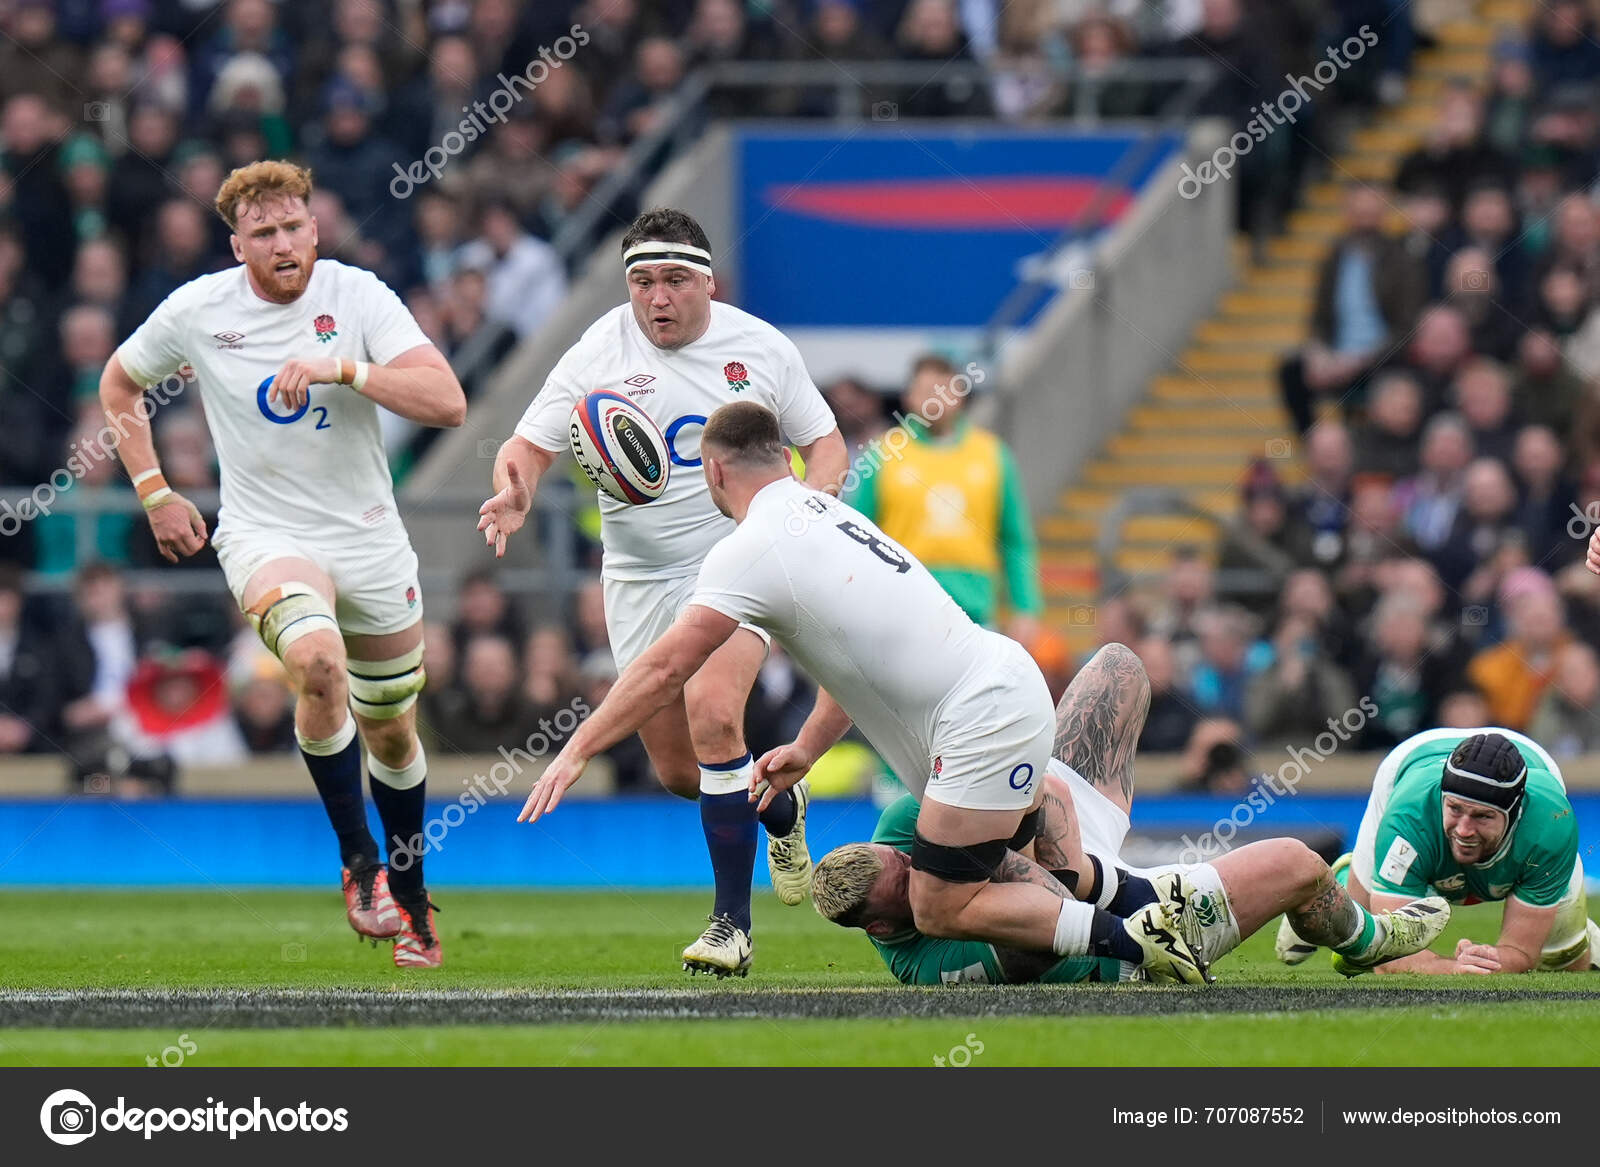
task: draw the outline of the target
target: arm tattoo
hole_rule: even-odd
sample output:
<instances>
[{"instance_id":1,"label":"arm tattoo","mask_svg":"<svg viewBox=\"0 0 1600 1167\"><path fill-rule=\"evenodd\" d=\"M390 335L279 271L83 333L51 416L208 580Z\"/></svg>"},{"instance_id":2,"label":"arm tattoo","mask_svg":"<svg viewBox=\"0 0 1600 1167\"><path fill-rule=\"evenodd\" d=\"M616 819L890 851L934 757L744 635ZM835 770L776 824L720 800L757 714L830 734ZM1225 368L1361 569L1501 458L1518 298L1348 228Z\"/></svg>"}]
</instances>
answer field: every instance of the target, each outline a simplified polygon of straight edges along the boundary
<instances>
[{"instance_id":1,"label":"arm tattoo","mask_svg":"<svg viewBox=\"0 0 1600 1167\"><path fill-rule=\"evenodd\" d=\"M994 945L994 950L1007 984L1030 983L1036 981L1063 958L1051 952L1022 950ZM1066 899L1072 898L1066 889L1048 872L1022 855L1008 851L1005 858L993 876L994 882L1026 882L1042 887Z\"/></svg>"},{"instance_id":2,"label":"arm tattoo","mask_svg":"<svg viewBox=\"0 0 1600 1167\"><path fill-rule=\"evenodd\" d=\"M1113 644L1101 648L1068 687L1056 711L1057 731L1053 753L1093 786L1120 787L1127 800L1133 798L1133 755L1149 709L1149 684L1138 656L1124 646Z\"/></svg>"},{"instance_id":3,"label":"arm tattoo","mask_svg":"<svg viewBox=\"0 0 1600 1167\"><path fill-rule=\"evenodd\" d=\"M1060 797L1048 788L1043 799L1044 818L1042 831L1034 840L1034 852L1037 863L1049 871L1059 870L1069 866L1069 859L1061 845L1061 839L1049 829L1053 826L1065 826L1074 811L1066 805Z\"/></svg>"},{"instance_id":4,"label":"arm tattoo","mask_svg":"<svg viewBox=\"0 0 1600 1167\"><path fill-rule=\"evenodd\" d=\"M1030 883L1043 888L1065 899L1072 899L1071 893L1052 875L1038 864L1015 852L1008 851L992 878L995 883Z\"/></svg>"}]
</instances>

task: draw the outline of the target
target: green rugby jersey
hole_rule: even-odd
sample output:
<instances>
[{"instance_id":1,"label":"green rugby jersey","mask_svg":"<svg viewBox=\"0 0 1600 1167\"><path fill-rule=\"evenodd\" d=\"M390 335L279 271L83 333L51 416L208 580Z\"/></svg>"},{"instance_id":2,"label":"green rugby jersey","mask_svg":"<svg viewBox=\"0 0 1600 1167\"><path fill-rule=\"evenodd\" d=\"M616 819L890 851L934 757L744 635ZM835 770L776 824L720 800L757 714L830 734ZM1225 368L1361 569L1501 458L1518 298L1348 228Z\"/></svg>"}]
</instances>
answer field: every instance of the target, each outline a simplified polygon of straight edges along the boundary
<instances>
[{"instance_id":1,"label":"green rugby jersey","mask_svg":"<svg viewBox=\"0 0 1600 1167\"><path fill-rule=\"evenodd\" d=\"M930 938L912 929L886 937L869 937L892 972L902 983L920 985L967 983L1007 983L1008 979L993 945L975 941ZM884 809L871 840L910 854L919 812L918 801L907 793ZM1066 956L1039 976L1036 983L1069 983L1118 980L1121 965L1117 960Z\"/></svg>"},{"instance_id":2,"label":"green rugby jersey","mask_svg":"<svg viewBox=\"0 0 1600 1167\"><path fill-rule=\"evenodd\" d=\"M1463 867L1453 858L1443 829L1441 781L1445 762L1458 744L1473 734L1465 731L1420 743L1399 761L1399 772L1377 834L1374 852L1373 891L1415 897L1436 893L1454 903L1501 901L1512 896L1531 906L1552 906L1565 897L1577 857L1578 829L1574 812L1559 781L1536 753L1512 739L1529 767L1521 816L1500 849L1485 862Z\"/></svg>"}]
</instances>

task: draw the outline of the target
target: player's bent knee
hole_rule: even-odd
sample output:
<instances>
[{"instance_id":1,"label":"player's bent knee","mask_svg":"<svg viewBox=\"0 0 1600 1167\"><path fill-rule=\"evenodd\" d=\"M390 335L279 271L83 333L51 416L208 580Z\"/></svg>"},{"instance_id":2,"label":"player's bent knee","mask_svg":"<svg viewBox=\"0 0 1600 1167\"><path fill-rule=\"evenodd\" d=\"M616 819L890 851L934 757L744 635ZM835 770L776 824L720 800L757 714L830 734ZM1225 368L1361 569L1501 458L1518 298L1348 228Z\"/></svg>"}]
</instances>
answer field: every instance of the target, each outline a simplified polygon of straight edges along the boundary
<instances>
[{"instance_id":1,"label":"player's bent knee","mask_svg":"<svg viewBox=\"0 0 1600 1167\"><path fill-rule=\"evenodd\" d=\"M347 664L351 702L356 714L372 720L383 721L398 718L413 706L426 684L426 676L423 666L423 646L419 643L412 651L388 660L371 662L351 660Z\"/></svg>"},{"instance_id":2,"label":"player's bent knee","mask_svg":"<svg viewBox=\"0 0 1600 1167\"><path fill-rule=\"evenodd\" d=\"M726 689L700 680L698 674L685 686L684 699L693 738L697 748L741 741L743 732L743 695L736 700Z\"/></svg>"},{"instance_id":3,"label":"player's bent knee","mask_svg":"<svg viewBox=\"0 0 1600 1167\"><path fill-rule=\"evenodd\" d=\"M339 642L323 638L320 642L311 642L289 651L284 662L302 698L317 703L346 704L346 689L342 681L345 666Z\"/></svg>"},{"instance_id":4,"label":"player's bent knee","mask_svg":"<svg viewBox=\"0 0 1600 1167\"><path fill-rule=\"evenodd\" d=\"M307 635L320 631L330 631L336 635L339 631L333 608L321 593L304 581L286 581L265 593L244 612L268 650L281 660L292 645Z\"/></svg>"}]
</instances>

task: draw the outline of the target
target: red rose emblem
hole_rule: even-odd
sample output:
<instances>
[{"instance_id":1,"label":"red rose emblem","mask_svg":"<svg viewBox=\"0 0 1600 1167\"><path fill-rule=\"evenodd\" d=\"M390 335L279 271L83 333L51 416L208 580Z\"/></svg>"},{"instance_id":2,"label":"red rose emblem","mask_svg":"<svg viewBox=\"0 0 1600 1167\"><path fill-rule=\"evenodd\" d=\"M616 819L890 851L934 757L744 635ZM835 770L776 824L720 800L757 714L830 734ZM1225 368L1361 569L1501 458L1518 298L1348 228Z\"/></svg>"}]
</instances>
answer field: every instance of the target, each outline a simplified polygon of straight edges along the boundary
<instances>
[{"instance_id":1,"label":"red rose emblem","mask_svg":"<svg viewBox=\"0 0 1600 1167\"><path fill-rule=\"evenodd\" d=\"M314 329L318 332L330 332L335 330L336 326L335 320L331 315L325 314L318 315L314 322Z\"/></svg>"},{"instance_id":2,"label":"red rose emblem","mask_svg":"<svg viewBox=\"0 0 1600 1167\"><path fill-rule=\"evenodd\" d=\"M725 378L731 382L736 381L742 381L748 379L748 374L746 368L741 362L735 361L726 364L724 368Z\"/></svg>"}]
</instances>

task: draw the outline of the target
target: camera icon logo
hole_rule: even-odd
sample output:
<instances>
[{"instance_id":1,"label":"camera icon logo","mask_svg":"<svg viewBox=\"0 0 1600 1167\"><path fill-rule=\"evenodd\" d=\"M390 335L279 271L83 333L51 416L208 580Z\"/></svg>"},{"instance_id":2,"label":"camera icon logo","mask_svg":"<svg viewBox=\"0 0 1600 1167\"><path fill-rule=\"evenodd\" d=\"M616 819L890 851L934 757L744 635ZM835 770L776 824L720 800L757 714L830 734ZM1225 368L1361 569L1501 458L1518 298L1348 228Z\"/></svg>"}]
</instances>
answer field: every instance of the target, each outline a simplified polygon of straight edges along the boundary
<instances>
[{"instance_id":1,"label":"camera icon logo","mask_svg":"<svg viewBox=\"0 0 1600 1167\"><path fill-rule=\"evenodd\" d=\"M485 460L494 460L497 456L502 443L495 439L479 439L477 443L477 458Z\"/></svg>"},{"instance_id":2,"label":"camera icon logo","mask_svg":"<svg viewBox=\"0 0 1600 1167\"><path fill-rule=\"evenodd\" d=\"M91 122L104 122L110 120L110 103L99 101L85 103L84 110L84 120Z\"/></svg>"},{"instance_id":3,"label":"camera icon logo","mask_svg":"<svg viewBox=\"0 0 1600 1167\"><path fill-rule=\"evenodd\" d=\"M97 1111L94 1103L84 1094L77 1090L63 1089L51 1093L41 1106L40 1121L44 1133L51 1141L60 1145L77 1145L97 1133Z\"/></svg>"},{"instance_id":4,"label":"camera icon logo","mask_svg":"<svg viewBox=\"0 0 1600 1167\"><path fill-rule=\"evenodd\" d=\"M1464 625L1478 627L1485 626L1488 621L1488 609L1483 606L1467 606L1462 611L1462 621Z\"/></svg>"},{"instance_id":5,"label":"camera icon logo","mask_svg":"<svg viewBox=\"0 0 1600 1167\"><path fill-rule=\"evenodd\" d=\"M290 942L282 945L280 951L281 958L284 962L295 963L305 962L307 958L306 944L298 942Z\"/></svg>"},{"instance_id":6,"label":"camera icon logo","mask_svg":"<svg viewBox=\"0 0 1600 1167\"><path fill-rule=\"evenodd\" d=\"M1069 273L1069 285L1072 290L1094 290L1096 286L1096 275L1093 269L1075 269Z\"/></svg>"},{"instance_id":7,"label":"camera icon logo","mask_svg":"<svg viewBox=\"0 0 1600 1167\"><path fill-rule=\"evenodd\" d=\"M1490 287L1490 279L1488 271L1483 269L1472 269L1462 273L1461 281L1463 290L1470 291L1484 291Z\"/></svg>"},{"instance_id":8,"label":"camera icon logo","mask_svg":"<svg viewBox=\"0 0 1600 1167\"><path fill-rule=\"evenodd\" d=\"M889 122L898 120L898 106L895 102L883 101L873 102L870 108L870 116L872 121L879 122Z\"/></svg>"},{"instance_id":9,"label":"camera icon logo","mask_svg":"<svg viewBox=\"0 0 1600 1167\"><path fill-rule=\"evenodd\" d=\"M1285 460L1292 456L1292 446L1290 440L1283 438L1268 439L1265 445L1265 457L1272 460Z\"/></svg>"}]
</instances>

